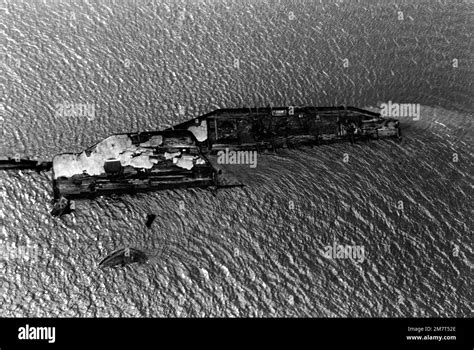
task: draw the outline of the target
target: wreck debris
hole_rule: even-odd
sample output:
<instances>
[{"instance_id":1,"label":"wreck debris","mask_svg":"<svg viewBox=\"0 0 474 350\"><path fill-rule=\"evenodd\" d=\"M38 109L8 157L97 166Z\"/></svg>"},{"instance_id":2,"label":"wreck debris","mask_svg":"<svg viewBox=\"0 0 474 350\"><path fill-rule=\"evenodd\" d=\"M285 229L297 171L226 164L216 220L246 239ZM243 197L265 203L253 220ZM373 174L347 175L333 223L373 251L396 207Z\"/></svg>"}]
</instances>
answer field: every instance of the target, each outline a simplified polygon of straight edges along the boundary
<instances>
[{"instance_id":1,"label":"wreck debris","mask_svg":"<svg viewBox=\"0 0 474 350\"><path fill-rule=\"evenodd\" d=\"M68 214L75 210L75 202L71 201L64 197L61 197L59 200L54 203L51 213L52 216L58 216L58 217L63 215Z\"/></svg>"},{"instance_id":2,"label":"wreck debris","mask_svg":"<svg viewBox=\"0 0 474 350\"><path fill-rule=\"evenodd\" d=\"M17 157L9 157L0 159L0 170L11 170L16 169L14 170L31 169L37 171L37 172L50 170L52 166L52 162L43 161L39 161L34 159L24 159Z\"/></svg>"},{"instance_id":3,"label":"wreck debris","mask_svg":"<svg viewBox=\"0 0 474 350\"><path fill-rule=\"evenodd\" d=\"M151 226L154 221L156 217L156 215L154 214L148 214L147 217L146 226L147 228L151 228Z\"/></svg>"}]
</instances>

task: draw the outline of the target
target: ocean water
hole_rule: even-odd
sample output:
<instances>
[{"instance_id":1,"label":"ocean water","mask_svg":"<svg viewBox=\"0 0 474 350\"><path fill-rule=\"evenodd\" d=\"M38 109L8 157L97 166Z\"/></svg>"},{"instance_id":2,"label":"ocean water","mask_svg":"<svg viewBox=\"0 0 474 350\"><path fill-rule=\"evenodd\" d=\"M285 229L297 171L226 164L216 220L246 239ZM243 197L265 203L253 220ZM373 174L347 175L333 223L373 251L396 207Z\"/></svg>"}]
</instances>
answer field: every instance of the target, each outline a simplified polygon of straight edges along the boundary
<instances>
[{"instance_id":1,"label":"ocean water","mask_svg":"<svg viewBox=\"0 0 474 350\"><path fill-rule=\"evenodd\" d=\"M80 316L238 316L265 317L288 316L351 317L470 316L472 307L473 81L473 4L469 1L240 1L103 1L9 0L1 5L1 155L37 156L49 160L57 153L80 151L112 133L161 129L218 108L275 105L349 105L374 109L385 101L421 104L420 120L400 118L404 139L355 144L339 144L259 155L257 168L235 167L235 175L247 185L243 188L225 189L215 195L205 190L167 191L78 202L76 212L63 218L50 217L52 193L51 174L26 171L0 172L1 255L0 260L0 316ZM146 264L100 271L96 263L110 251L127 246L143 249L153 258ZM334 244L364 247L364 261L326 258L323 251ZM94 118L56 115L58 104L83 103L95 105ZM146 213L158 215L150 230L145 227Z\"/></svg>"}]
</instances>

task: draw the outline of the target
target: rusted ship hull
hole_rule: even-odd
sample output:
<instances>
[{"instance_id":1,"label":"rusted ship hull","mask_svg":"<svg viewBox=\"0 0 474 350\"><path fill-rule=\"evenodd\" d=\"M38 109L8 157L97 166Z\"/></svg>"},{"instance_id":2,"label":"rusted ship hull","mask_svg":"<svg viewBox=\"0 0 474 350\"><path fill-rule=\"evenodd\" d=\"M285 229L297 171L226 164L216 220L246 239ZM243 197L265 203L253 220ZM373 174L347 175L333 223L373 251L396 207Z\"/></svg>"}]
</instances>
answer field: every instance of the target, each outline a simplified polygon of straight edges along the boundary
<instances>
[{"instance_id":1,"label":"rusted ship hull","mask_svg":"<svg viewBox=\"0 0 474 350\"><path fill-rule=\"evenodd\" d=\"M353 107L285 107L269 108L220 109L186 122L176 125L174 129L182 129L191 131L196 137L204 152L212 152L227 148L234 149L254 149L259 150L292 147L298 147L306 145L318 145L337 142L355 142L361 140L389 138L399 138L401 134L399 122L395 119L381 117L379 113Z\"/></svg>"}]
</instances>

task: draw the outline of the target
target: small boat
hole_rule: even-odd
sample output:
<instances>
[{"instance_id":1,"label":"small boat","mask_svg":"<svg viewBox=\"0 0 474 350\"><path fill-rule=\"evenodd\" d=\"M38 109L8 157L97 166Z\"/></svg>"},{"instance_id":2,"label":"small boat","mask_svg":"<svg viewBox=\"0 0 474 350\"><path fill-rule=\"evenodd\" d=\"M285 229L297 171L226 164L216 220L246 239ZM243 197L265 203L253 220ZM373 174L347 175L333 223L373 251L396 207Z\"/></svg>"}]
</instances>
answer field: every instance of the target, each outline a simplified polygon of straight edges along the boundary
<instances>
[{"instance_id":1,"label":"small boat","mask_svg":"<svg viewBox=\"0 0 474 350\"><path fill-rule=\"evenodd\" d=\"M122 248L115 251L110 254L99 262L99 267L114 267L119 265L123 267L124 266L129 264L136 263L143 264L148 260L148 256L143 252L137 249L133 248Z\"/></svg>"}]
</instances>

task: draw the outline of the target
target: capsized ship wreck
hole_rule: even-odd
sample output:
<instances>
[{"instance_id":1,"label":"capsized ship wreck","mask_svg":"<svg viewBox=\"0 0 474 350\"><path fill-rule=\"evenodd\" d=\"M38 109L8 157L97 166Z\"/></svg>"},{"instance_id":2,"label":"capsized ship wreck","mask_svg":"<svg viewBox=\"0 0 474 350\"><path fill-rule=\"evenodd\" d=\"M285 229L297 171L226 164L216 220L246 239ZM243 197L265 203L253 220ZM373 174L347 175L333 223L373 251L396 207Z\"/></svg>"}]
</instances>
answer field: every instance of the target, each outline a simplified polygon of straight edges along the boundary
<instances>
[{"instance_id":1,"label":"capsized ship wreck","mask_svg":"<svg viewBox=\"0 0 474 350\"><path fill-rule=\"evenodd\" d=\"M56 155L51 162L42 162L14 159L6 159L0 162L0 169L29 168L44 170L52 168L55 205L52 214L61 215L71 210L69 200L75 198L89 198L99 195L142 192L178 188L201 187L227 187L220 179L219 172L209 160L208 156L224 149L251 150L259 151L324 144L336 142L356 142L362 140L389 138L399 138L401 134L399 120L381 117L379 113L352 107L291 107L262 108L220 109L179 124L166 130L136 133L125 133L112 135L80 153L65 153Z\"/></svg>"},{"instance_id":2,"label":"capsized ship wreck","mask_svg":"<svg viewBox=\"0 0 474 350\"><path fill-rule=\"evenodd\" d=\"M361 140L388 138L393 137L398 138L402 136L399 121L395 119L382 117L379 113L353 107L291 107L263 108L219 109L189 121L176 125L173 129L182 129L191 131L196 137L203 152L213 152L224 149L253 149L257 150L299 147L307 145L318 145L337 142L354 142Z\"/></svg>"},{"instance_id":3,"label":"capsized ship wreck","mask_svg":"<svg viewBox=\"0 0 474 350\"><path fill-rule=\"evenodd\" d=\"M62 198L83 198L116 193L149 191L185 187L206 187L219 185L218 172L208 160L207 155L226 148L264 150L348 141L353 142L360 140L376 139L401 136L399 120L388 118L383 118L377 113L353 107L288 107L268 108L220 109L162 131L118 134L109 137L79 154L67 153L56 155L52 161L54 197L58 200Z\"/></svg>"}]
</instances>

